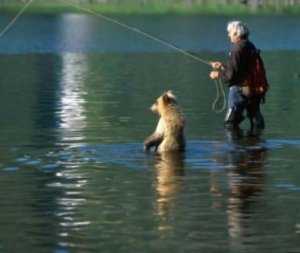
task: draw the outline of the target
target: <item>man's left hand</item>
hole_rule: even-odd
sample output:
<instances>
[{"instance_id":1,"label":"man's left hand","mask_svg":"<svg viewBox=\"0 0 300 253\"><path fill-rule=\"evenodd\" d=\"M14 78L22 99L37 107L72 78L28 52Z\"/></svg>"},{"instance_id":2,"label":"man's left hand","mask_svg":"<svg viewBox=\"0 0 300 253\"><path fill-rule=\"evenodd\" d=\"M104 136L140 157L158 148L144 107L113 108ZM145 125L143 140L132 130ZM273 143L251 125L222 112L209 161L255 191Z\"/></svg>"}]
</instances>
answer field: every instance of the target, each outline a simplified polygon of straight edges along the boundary
<instances>
[{"instance_id":1,"label":"man's left hand","mask_svg":"<svg viewBox=\"0 0 300 253\"><path fill-rule=\"evenodd\" d=\"M215 80L220 78L220 72L218 71L211 71L209 76L210 76L211 79Z\"/></svg>"}]
</instances>

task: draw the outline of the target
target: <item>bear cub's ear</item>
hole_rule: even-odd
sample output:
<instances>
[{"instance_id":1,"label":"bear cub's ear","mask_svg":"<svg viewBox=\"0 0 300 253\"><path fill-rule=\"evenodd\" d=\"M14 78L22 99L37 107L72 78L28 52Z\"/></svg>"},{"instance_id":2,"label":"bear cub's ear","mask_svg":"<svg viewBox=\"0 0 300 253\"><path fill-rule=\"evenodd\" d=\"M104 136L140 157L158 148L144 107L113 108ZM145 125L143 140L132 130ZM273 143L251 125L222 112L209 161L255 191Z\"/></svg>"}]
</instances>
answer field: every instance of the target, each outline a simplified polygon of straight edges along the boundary
<instances>
[{"instance_id":1,"label":"bear cub's ear","mask_svg":"<svg viewBox=\"0 0 300 253\"><path fill-rule=\"evenodd\" d=\"M165 93L170 97L168 98L173 98L171 99L176 100L176 98L174 94L171 90L169 90Z\"/></svg>"},{"instance_id":2,"label":"bear cub's ear","mask_svg":"<svg viewBox=\"0 0 300 253\"><path fill-rule=\"evenodd\" d=\"M168 90L163 96L163 101L166 103L176 103L176 98L172 91L170 90Z\"/></svg>"}]
</instances>

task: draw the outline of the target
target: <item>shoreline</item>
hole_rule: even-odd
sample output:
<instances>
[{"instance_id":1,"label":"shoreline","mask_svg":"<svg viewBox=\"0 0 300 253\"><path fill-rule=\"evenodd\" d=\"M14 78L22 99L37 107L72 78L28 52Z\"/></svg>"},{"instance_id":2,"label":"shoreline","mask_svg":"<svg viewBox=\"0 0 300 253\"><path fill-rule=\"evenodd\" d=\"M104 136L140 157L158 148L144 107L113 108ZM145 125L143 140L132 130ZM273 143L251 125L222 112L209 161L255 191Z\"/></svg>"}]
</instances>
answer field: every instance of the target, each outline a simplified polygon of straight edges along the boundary
<instances>
[{"instance_id":1,"label":"shoreline","mask_svg":"<svg viewBox=\"0 0 300 253\"><path fill-rule=\"evenodd\" d=\"M81 4L80 7L88 9L94 12L115 15L165 15L169 14L178 15L212 15L221 16L254 15L300 15L300 5L292 6L283 6L279 8L272 6L265 6L254 10L244 5L228 5L220 4L198 5L188 6L180 4L176 5L160 4L131 5L127 4L121 5L111 4ZM28 8L25 13L30 14L51 14L74 13L87 13L86 11L80 10L73 6L65 4L34 4ZM20 4L8 4L0 6L0 14L11 14L16 13L21 10L24 5Z\"/></svg>"}]
</instances>

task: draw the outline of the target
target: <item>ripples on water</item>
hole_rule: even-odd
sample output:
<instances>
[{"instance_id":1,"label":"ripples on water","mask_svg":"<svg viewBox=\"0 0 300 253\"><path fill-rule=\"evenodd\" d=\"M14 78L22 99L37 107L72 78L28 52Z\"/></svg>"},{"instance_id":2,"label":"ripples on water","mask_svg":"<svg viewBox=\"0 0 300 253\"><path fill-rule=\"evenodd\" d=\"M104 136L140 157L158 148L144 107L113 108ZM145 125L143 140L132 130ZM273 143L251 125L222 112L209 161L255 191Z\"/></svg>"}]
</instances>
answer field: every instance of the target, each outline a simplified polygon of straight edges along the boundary
<instances>
[{"instance_id":1,"label":"ripples on water","mask_svg":"<svg viewBox=\"0 0 300 253\"><path fill-rule=\"evenodd\" d=\"M292 166L296 162L286 160L284 155L287 149L291 156L299 152L300 141L276 140L263 141L248 136L236 142L204 141L187 142L187 150L183 156L168 154L158 157L151 154L143 154L140 143L124 144L110 144L82 145L77 147L31 150L29 154L23 153L26 148L9 150L10 166L1 168L2 202L4 208L1 215L3 224L11 228L10 218L18 220L15 226L21 228L21 236L39 238L44 244L23 242L25 247L34 249L56 247L60 249L69 249L95 251L105 248L123 251L131 249L139 250L146 248L150 252L155 249L181 247L190 251L197 249L216 251L220 248L238 250L263 249L266 242L271 243L274 236L278 242L274 245L285 245L285 239L292 240L299 233L298 223L285 226L284 230L279 230L274 234L274 227L282 218L281 202L287 204L294 199L294 194L299 192L299 180L276 177L272 181L267 177L274 177L273 173L281 173L276 164ZM283 232L287 228L294 229L294 237ZM177 242L180 237L185 237L187 245ZM218 241L217 249L210 240ZM292 216L293 210L286 209ZM272 159L272 154L277 152L276 156ZM10 236L7 242L12 243ZM293 220L288 219L288 224ZM148 242L146 247L144 240Z\"/></svg>"},{"instance_id":2,"label":"ripples on water","mask_svg":"<svg viewBox=\"0 0 300 253\"><path fill-rule=\"evenodd\" d=\"M169 53L153 45L138 41L134 35L127 36L96 20L79 15L27 17L19 27L2 40L4 54L0 59L0 65L3 73L0 77L0 113L1 117L0 136L0 251L7 252L170 252L299 252L300 217L298 212L299 203L300 174L298 168L300 150L297 89L298 78L288 78L297 72L299 53L274 51L265 54L272 87L264 112L268 129L258 138L244 134L242 138L235 139L223 131L222 116L213 114L210 108L215 92L207 76L208 70L179 55ZM142 152L142 140L154 129L156 118L147 109L164 89L173 89L183 107L187 120L187 151L181 155L168 154L157 156ZM202 58L224 57L223 54L203 52L223 29L226 18L184 18L176 21L184 33L169 29L173 16L161 21L168 29L162 28L159 35L170 37L186 49L198 49ZM291 36L283 36L274 47L282 47L289 37L291 42L286 49L298 50L296 33L294 28ZM219 30L212 37L199 41L193 36L206 30L211 21ZM147 31L156 30L156 21L144 19ZM261 29L255 36L267 46L265 29ZM41 29L27 30L32 22L41 25ZM250 19L250 23L255 24L268 20L263 18ZM25 44L23 38L25 32L31 34ZM216 45L216 50L225 48L223 42ZM295 22L295 18L290 18L285 25ZM39 54L45 51L52 54ZM134 18L128 22L136 23Z\"/></svg>"}]
</instances>

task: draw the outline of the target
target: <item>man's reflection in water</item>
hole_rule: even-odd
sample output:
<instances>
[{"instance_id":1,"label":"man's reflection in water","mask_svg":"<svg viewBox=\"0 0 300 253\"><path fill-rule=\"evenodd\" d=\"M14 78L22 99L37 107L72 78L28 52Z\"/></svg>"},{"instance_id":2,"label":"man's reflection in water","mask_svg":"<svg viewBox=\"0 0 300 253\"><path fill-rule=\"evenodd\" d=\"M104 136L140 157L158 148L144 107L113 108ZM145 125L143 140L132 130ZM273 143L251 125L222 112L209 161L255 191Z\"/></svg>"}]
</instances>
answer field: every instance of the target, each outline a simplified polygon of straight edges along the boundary
<instances>
[{"instance_id":1,"label":"man's reflection in water","mask_svg":"<svg viewBox=\"0 0 300 253\"><path fill-rule=\"evenodd\" d=\"M172 210L176 205L176 198L178 194L182 189L184 172L184 154L179 152L164 152L156 157L155 170L156 183L155 186L157 196L156 197L156 203L157 213L160 219L159 230L162 236L166 235L172 228L171 221L172 217Z\"/></svg>"},{"instance_id":2,"label":"man's reflection in water","mask_svg":"<svg viewBox=\"0 0 300 253\"><path fill-rule=\"evenodd\" d=\"M228 139L233 148L221 158L217 157L228 169L227 173L229 190L227 203L228 225L228 231L233 247L235 247L243 244L251 232L251 221L253 214L255 211L255 204L259 199L264 187L264 167L267 154L267 150L264 146L259 133L254 134L252 133L246 136L239 130L228 132ZM222 195L216 182L218 181L213 177L211 190L213 194L218 197Z\"/></svg>"}]
</instances>

